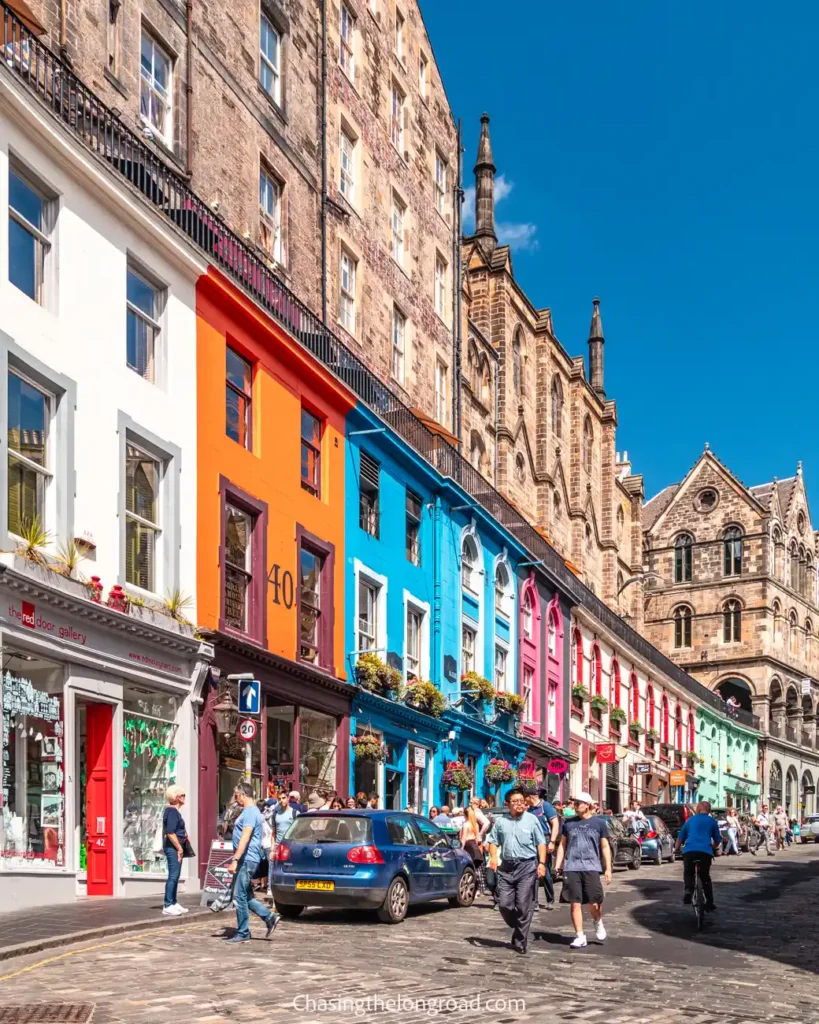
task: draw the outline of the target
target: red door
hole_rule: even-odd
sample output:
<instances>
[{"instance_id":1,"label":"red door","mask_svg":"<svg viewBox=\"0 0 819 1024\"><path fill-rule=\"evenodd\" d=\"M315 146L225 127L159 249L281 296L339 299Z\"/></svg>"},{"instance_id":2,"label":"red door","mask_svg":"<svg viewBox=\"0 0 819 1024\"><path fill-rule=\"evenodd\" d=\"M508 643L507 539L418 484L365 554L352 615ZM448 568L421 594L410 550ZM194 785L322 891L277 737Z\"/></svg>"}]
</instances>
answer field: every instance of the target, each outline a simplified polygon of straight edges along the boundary
<instances>
[{"instance_id":1,"label":"red door","mask_svg":"<svg viewBox=\"0 0 819 1024\"><path fill-rule=\"evenodd\" d=\"M113 896L113 838L112 817L113 793L112 764L113 746L112 742L113 708L107 704L88 704L86 708L86 811L87 833L87 894L95 896Z\"/></svg>"}]
</instances>

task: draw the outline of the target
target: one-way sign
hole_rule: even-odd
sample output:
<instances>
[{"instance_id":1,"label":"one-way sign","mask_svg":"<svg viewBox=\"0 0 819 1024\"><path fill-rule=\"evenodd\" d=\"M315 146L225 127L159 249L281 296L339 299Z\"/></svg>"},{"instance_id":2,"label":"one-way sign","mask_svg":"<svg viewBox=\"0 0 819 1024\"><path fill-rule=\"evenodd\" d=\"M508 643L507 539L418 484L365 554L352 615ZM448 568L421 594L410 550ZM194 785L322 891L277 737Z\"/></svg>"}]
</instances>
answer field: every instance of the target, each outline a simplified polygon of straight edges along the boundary
<instances>
[{"instance_id":1,"label":"one-way sign","mask_svg":"<svg viewBox=\"0 0 819 1024\"><path fill-rule=\"evenodd\" d=\"M242 715L256 715L260 713L260 682L257 680L242 680L239 684L239 710Z\"/></svg>"}]
</instances>

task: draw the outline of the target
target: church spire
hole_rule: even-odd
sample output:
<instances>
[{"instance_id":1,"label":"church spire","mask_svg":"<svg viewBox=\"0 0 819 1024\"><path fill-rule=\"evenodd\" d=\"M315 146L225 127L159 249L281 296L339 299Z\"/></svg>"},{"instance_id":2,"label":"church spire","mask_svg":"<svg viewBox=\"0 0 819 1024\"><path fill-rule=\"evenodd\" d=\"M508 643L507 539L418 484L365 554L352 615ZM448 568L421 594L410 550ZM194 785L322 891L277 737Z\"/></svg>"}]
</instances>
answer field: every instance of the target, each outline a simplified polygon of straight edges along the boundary
<instances>
[{"instance_id":1,"label":"church spire","mask_svg":"<svg viewBox=\"0 0 819 1024\"><path fill-rule=\"evenodd\" d=\"M484 240L485 249L490 253L497 244L494 215L494 177L496 170L493 159L489 131L489 116L485 112L481 118L481 129L477 160L474 170L476 182L475 236Z\"/></svg>"},{"instance_id":2,"label":"church spire","mask_svg":"<svg viewBox=\"0 0 819 1024\"><path fill-rule=\"evenodd\" d=\"M601 301L596 296L593 300L593 310L588 341L589 347L589 378L591 386L601 399L605 399L603 354L604 336L599 306Z\"/></svg>"}]
</instances>

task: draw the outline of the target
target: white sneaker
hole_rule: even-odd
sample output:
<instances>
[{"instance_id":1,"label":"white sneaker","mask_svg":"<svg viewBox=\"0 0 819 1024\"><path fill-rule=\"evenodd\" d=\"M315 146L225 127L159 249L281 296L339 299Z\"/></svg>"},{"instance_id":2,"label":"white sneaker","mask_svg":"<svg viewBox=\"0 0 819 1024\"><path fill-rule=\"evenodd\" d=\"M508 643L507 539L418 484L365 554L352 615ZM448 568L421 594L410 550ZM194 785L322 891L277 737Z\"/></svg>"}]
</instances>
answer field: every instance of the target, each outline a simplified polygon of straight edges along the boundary
<instances>
[{"instance_id":1,"label":"white sneaker","mask_svg":"<svg viewBox=\"0 0 819 1024\"><path fill-rule=\"evenodd\" d=\"M178 910L180 914L187 914L189 911L189 909L177 903L173 905Z\"/></svg>"},{"instance_id":2,"label":"white sneaker","mask_svg":"<svg viewBox=\"0 0 819 1024\"><path fill-rule=\"evenodd\" d=\"M601 920L597 922L595 934L598 941L602 942L607 938L607 933L604 925L601 918Z\"/></svg>"},{"instance_id":3,"label":"white sneaker","mask_svg":"<svg viewBox=\"0 0 819 1024\"><path fill-rule=\"evenodd\" d=\"M574 949L585 948L587 945L587 940L584 932L580 934L576 935L575 939L570 943L570 948L576 948Z\"/></svg>"},{"instance_id":4,"label":"white sneaker","mask_svg":"<svg viewBox=\"0 0 819 1024\"><path fill-rule=\"evenodd\" d=\"M176 905L172 905L163 908L162 915L165 916L181 916L182 910Z\"/></svg>"}]
</instances>

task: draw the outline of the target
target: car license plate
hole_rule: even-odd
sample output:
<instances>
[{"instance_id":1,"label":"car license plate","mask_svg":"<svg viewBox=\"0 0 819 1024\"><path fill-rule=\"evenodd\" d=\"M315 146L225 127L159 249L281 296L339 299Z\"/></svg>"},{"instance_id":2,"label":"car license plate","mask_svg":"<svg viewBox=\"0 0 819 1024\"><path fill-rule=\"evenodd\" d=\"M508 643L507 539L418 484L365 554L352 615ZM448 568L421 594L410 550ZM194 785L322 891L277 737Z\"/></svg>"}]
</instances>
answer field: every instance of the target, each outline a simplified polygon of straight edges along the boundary
<instances>
[{"instance_id":1,"label":"car license plate","mask_svg":"<svg viewBox=\"0 0 819 1024\"><path fill-rule=\"evenodd\" d=\"M334 882L321 880L297 880L295 887L298 890L311 890L330 891L334 890Z\"/></svg>"}]
</instances>

